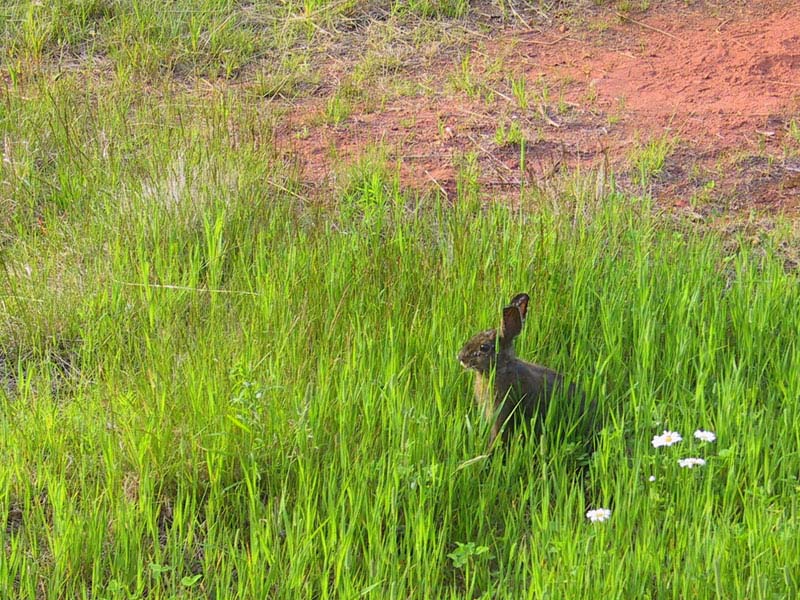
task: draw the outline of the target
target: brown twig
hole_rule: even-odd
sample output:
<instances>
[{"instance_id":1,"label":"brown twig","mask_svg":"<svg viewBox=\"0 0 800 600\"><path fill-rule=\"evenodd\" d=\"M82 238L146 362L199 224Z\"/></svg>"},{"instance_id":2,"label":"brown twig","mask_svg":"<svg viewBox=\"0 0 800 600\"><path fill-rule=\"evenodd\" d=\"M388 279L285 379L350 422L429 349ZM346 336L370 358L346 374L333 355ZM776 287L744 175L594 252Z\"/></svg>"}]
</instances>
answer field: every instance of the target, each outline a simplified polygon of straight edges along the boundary
<instances>
[{"instance_id":1,"label":"brown twig","mask_svg":"<svg viewBox=\"0 0 800 600\"><path fill-rule=\"evenodd\" d=\"M15 295L4 296L0 297L0 304L4 300L9 299L22 300L30 302L44 303L44 300L39 299L35 298Z\"/></svg>"},{"instance_id":2,"label":"brown twig","mask_svg":"<svg viewBox=\"0 0 800 600\"><path fill-rule=\"evenodd\" d=\"M666 36L674 39L680 41L680 38L668 32L639 21L633 19L619 12L615 12L617 16L622 19L638 25L641 27L646 28Z\"/></svg>"},{"instance_id":3,"label":"brown twig","mask_svg":"<svg viewBox=\"0 0 800 600\"><path fill-rule=\"evenodd\" d=\"M265 182L268 184L285 193L286 193L299 200L303 201L307 200L295 192L276 182L266 177Z\"/></svg>"},{"instance_id":4,"label":"brown twig","mask_svg":"<svg viewBox=\"0 0 800 600\"><path fill-rule=\"evenodd\" d=\"M255 292L242 290L215 289L211 288L197 288L188 286L165 284L149 284L116 280L113 280L117 283L124 286L134 287L166 289L172 290L196 292L211 293L216 293L240 295L260 296L261 294Z\"/></svg>"},{"instance_id":5,"label":"brown twig","mask_svg":"<svg viewBox=\"0 0 800 600\"><path fill-rule=\"evenodd\" d=\"M511 103L513 103L513 99L507 95L504 94L498 90L495 89L487 86L489 90L490 91L498 96Z\"/></svg>"},{"instance_id":6,"label":"brown twig","mask_svg":"<svg viewBox=\"0 0 800 600\"><path fill-rule=\"evenodd\" d=\"M573 38L568 34L551 41L528 40L526 43L548 46L556 45L564 40L579 41ZM539 33L536 31L531 29L530 33Z\"/></svg>"},{"instance_id":7,"label":"brown twig","mask_svg":"<svg viewBox=\"0 0 800 600\"><path fill-rule=\"evenodd\" d=\"M424 170L425 174L439 189L444 195L445 199L449 200L449 195L443 186L426 170Z\"/></svg>"},{"instance_id":8,"label":"brown twig","mask_svg":"<svg viewBox=\"0 0 800 600\"><path fill-rule=\"evenodd\" d=\"M509 172L513 174L514 171L504 163L497 158L491 151L486 148L477 140L470 134L466 134L468 138L472 143L495 163ZM502 179L507 183L513 183L505 177L503 175L500 171L497 171L498 176Z\"/></svg>"},{"instance_id":9,"label":"brown twig","mask_svg":"<svg viewBox=\"0 0 800 600\"><path fill-rule=\"evenodd\" d=\"M523 25L524 27L530 31L534 31L534 30L530 25L529 23L525 21L521 15L516 11L513 5L513 3L509 3L509 6L512 12Z\"/></svg>"},{"instance_id":10,"label":"brown twig","mask_svg":"<svg viewBox=\"0 0 800 600\"><path fill-rule=\"evenodd\" d=\"M547 113L546 109L543 105L539 105L538 109L541 115L546 122L552 126L559 129L562 125L551 118Z\"/></svg>"},{"instance_id":11,"label":"brown twig","mask_svg":"<svg viewBox=\"0 0 800 600\"><path fill-rule=\"evenodd\" d=\"M724 20L717 26L716 31L717 33L721 33L721 29L732 19L728 19L730 18Z\"/></svg>"}]
</instances>

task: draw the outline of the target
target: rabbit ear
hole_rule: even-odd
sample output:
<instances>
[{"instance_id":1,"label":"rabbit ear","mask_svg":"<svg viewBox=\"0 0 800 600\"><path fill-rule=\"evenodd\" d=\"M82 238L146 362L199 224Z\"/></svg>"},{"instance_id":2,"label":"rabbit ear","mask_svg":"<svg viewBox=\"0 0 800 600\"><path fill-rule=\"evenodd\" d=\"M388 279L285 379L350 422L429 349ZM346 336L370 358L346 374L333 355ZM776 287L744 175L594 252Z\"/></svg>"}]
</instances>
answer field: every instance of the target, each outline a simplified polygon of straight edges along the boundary
<instances>
[{"instance_id":1,"label":"rabbit ear","mask_svg":"<svg viewBox=\"0 0 800 600\"><path fill-rule=\"evenodd\" d=\"M503 308L503 319L499 334L501 348L511 346L513 340L520 332L522 328L522 314L520 308L514 304Z\"/></svg>"},{"instance_id":2,"label":"rabbit ear","mask_svg":"<svg viewBox=\"0 0 800 600\"><path fill-rule=\"evenodd\" d=\"M527 309L529 301L529 296L525 293L518 294L510 301L510 305L518 307L519 311L521 315L522 322L524 323L526 317Z\"/></svg>"}]
</instances>

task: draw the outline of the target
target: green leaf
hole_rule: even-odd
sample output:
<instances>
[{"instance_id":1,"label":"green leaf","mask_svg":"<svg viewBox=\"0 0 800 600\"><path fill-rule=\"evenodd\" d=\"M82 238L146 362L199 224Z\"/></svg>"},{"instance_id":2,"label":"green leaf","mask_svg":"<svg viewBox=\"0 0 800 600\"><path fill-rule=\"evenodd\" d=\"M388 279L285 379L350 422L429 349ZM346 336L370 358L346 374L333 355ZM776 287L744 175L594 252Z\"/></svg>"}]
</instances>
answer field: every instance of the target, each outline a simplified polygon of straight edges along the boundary
<instances>
[{"instance_id":1,"label":"green leaf","mask_svg":"<svg viewBox=\"0 0 800 600\"><path fill-rule=\"evenodd\" d=\"M150 569L153 574L158 575L172 571L174 569L168 565L162 565L155 563L150 563L149 566Z\"/></svg>"},{"instance_id":2,"label":"green leaf","mask_svg":"<svg viewBox=\"0 0 800 600\"><path fill-rule=\"evenodd\" d=\"M202 572L193 576L185 576L181 579L181 583L183 586L188 588L192 587L199 582L202 577Z\"/></svg>"}]
</instances>

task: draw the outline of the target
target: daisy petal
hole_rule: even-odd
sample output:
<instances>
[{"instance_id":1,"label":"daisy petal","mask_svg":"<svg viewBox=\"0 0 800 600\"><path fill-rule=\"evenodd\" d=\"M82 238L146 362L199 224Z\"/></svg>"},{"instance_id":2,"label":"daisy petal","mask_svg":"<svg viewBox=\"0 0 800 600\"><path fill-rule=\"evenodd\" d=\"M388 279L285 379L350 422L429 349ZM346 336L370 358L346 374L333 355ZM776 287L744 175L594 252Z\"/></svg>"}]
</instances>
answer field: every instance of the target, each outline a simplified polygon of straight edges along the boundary
<instances>
[{"instance_id":1,"label":"daisy petal","mask_svg":"<svg viewBox=\"0 0 800 600\"><path fill-rule=\"evenodd\" d=\"M605 521L609 519L611 515L611 510L604 508L599 508L587 511L586 516L591 522L601 522Z\"/></svg>"},{"instance_id":2,"label":"daisy petal","mask_svg":"<svg viewBox=\"0 0 800 600\"><path fill-rule=\"evenodd\" d=\"M696 430L694 433L694 437L699 440L707 442L713 442L716 440L716 436L714 432L702 430Z\"/></svg>"}]
</instances>

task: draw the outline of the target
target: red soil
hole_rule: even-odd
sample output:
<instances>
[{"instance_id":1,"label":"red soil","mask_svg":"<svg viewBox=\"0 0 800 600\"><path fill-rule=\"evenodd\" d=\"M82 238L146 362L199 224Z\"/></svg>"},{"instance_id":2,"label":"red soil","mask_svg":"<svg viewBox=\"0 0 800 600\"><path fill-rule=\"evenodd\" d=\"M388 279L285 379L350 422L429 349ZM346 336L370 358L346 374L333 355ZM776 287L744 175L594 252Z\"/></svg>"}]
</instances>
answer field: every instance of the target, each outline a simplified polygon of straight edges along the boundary
<instances>
[{"instance_id":1,"label":"red soil","mask_svg":"<svg viewBox=\"0 0 800 600\"><path fill-rule=\"evenodd\" d=\"M515 193L521 180L542 182L564 166L595 165L606 156L622 176L620 185L636 185L634 176L629 181L631 151L646 141L666 135L678 139L662 173L653 181L653 191L664 204L681 207L692 204L702 210L761 208L792 212L800 206L800 142L789 129L793 118L800 129L800 3L751 2L746 9L691 9L682 4L651 9L642 15L623 16L610 11L594 17L593 26L574 31L563 29L527 30L519 26L502 31L473 49L471 59L476 81L485 83L483 98L453 91L441 74L433 93L390 100L382 109L370 112L358 108L339 126L316 125L326 98L316 98L296 106L278 131L278 145L297 160L309 185L332 184L343 163L353 162L369 145L382 144L389 159L400 162L403 184L419 188L439 188L451 195L464 153L477 153L481 184L500 193ZM498 145L494 139L499 123L520 122L527 141L526 169L520 169L520 150L514 145ZM525 77L532 102L526 111L518 109L507 81L511 74ZM459 71L460 59L451 56L439 70ZM491 65L502 59L502 74L491 73ZM532 98L547 85L547 101ZM486 102L485 93L493 93L495 101Z\"/></svg>"}]
</instances>

